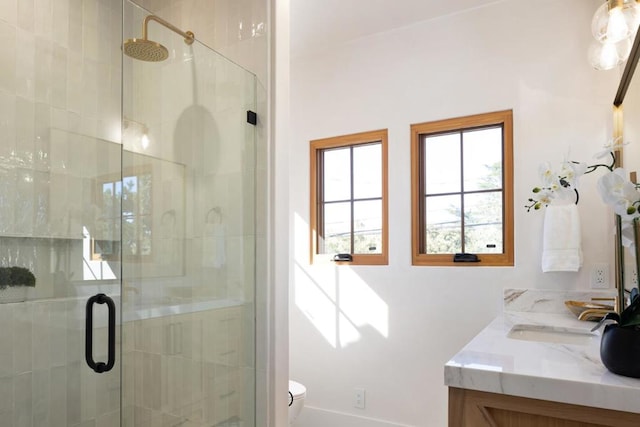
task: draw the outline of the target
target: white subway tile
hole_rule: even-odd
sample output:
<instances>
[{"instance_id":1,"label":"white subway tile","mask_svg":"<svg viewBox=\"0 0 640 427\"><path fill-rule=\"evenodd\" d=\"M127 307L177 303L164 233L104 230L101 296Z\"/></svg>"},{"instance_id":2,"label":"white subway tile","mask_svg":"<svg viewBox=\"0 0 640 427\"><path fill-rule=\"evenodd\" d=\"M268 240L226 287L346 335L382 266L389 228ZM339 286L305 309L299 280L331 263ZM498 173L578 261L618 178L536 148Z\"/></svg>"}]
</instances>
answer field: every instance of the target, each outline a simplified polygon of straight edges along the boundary
<instances>
[{"instance_id":1,"label":"white subway tile","mask_svg":"<svg viewBox=\"0 0 640 427\"><path fill-rule=\"evenodd\" d=\"M62 301L54 301L51 303L50 322L51 326L50 329L51 333L50 340L51 353L50 355L51 359L50 363L52 367L59 367L64 366L67 362L67 317L66 302Z\"/></svg>"},{"instance_id":2,"label":"white subway tile","mask_svg":"<svg viewBox=\"0 0 640 427\"><path fill-rule=\"evenodd\" d=\"M67 382L67 366L58 366L51 369L51 390L50 423L52 427L63 426L69 425L67 422L67 395L68 391Z\"/></svg>"},{"instance_id":3,"label":"white subway tile","mask_svg":"<svg viewBox=\"0 0 640 427\"><path fill-rule=\"evenodd\" d=\"M46 370L34 370L32 374L32 401L33 423L34 427L45 426L51 425L50 424L51 399L53 390L51 387L50 372L47 368Z\"/></svg>"},{"instance_id":4,"label":"white subway tile","mask_svg":"<svg viewBox=\"0 0 640 427\"><path fill-rule=\"evenodd\" d=\"M80 375L80 381L81 399L74 404L80 405L80 415L82 421L95 420L97 407L97 397L96 384L98 375L83 362L81 362L79 371Z\"/></svg>"},{"instance_id":5,"label":"white subway tile","mask_svg":"<svg viewBox=\"0 0 640 427\"><path fill-rule=\"evenodd\" d=\"M161 406L161 359L159 354L143 353L143 400L144 406L155 410L159 410Z\"/></svg>"},{"instance_id":6,"label":"white subway tile","mask_svg":"<svg viewBox=\"0 0 640 427\"><path fill-rule=\"evenodd\" d=\"M43 36L49 39L52 37L53 17L53 10L52 3L58 0L34 0L34 15L33 20L35 33Z\"/></svg>"},{"instance_id":7,"label":"white subway tile","mask_svg":"<svg viewBox=\"0 0 640 427\"><path fill-rule=\"evenodd\" d=\"M17 17L17 23L20 28L33 32L34 30L34 0L18 0Z\"/></svg>"},{"instance_id":8,"label":"white subway tile","mask_svg":"<svg viewBox=\"0 0 640 427\"><path fill-rule=\"evenodd\" d=\"M0 88L5 90L8 93L15 93L16 69L16 43L17 39L16 32L16 28L12 25L0 21L0 39L2 42L0 45Z\"/></svg>"},{"instance_id":9,"label":"white subway tile","mask_svg":"<svg viewBox=\"0 0 640 427\"><path fill-rule=\"evenodd\" d=\"M35 37L32 32L21 29L17 29L16 38L16 46L20 47L15 50L15 90L16 94L27 99L33 100L35 95L35 58L36 54L35 43Z\"/></svg>"},{"instance_id":10,"label":"white subway tile","mask_svg":"<svg viewBox=\"0 0 640 427\"><path fill-rule=\"evenodd\" d=\"M0 378L5 378L13 376L14 371L13 366L13 351L11 343L13 342L13 336L15 327L13 310L14 304L0 304L0 325L3 325L0 329L0 343L4 343L0 347ZM2 393L0 390L0 402L3 402ZM0 412L2 412L2 408L0 408Z\"/></svg>"},{"instance_id":11,"label":"white subway tile","mask_svg":"<svg viewBox=\"0 0 640 427\"><path fill-rule=\"evenodd\" d=\"M9 426L13 426L14 391L14 382L15 380L13 376L9 377L0 377L0 419Z\"/></svg>"},{"instance_id":12,"label":"white subway tile","mask_svg":"<svg viewBox=\"0 0 640 427\"><path fill-rule=\"evenodd\" d=\"M55 43L64 47L68 47L69 21L69 0L54 0L52 7L52 15L53 19L52 24L52 39Z\"/></svg>"},{"instance_id":13,"label":"white subway tile","mask_svg":"<svg viewBox=\"0 0 640 427\"><path fill-rule=\"evenodd\" d=\"M83 104L83 89L82 85L83 73L83 68L82 55L76 52L70 51L67 57L67 106L68 110L78 113L82 112ZM72 128L68 128L68 130L72 130Z\"/></svg>"},{"instance_id":14,"label":"white subway tile","mask_svg":"<svg viewBox=\"0 0 640 427\"><path fill-rule=\"evenodd\" d=\"M68 70L67 61L67 49L57 45L53 45L53 56L51 72L52 74L52 106L59 108L66 108L67 104L67 68Z\"/></svg>"},{"instance_id":15,"label":"white subway tile","mask_svg":"<svg viewBox=\"0 0 640 427\"><path fill-rule=\"evenodd\" d=\"M48 370L50 367L51 356L50 351L50 338L51 334L50 313L50 306L49 302L37 302L32 304L33 308L32 314L33 318L32 327L32 368L34 371L39 370Z\"/></svg>"},{"instance_id":16,"label":"white subway tile","mask_svg":"<svg viewBox=\"0 0 640 427\"><path fill-rule=\"evenodd\" d=\"M84 0L82 4L82 37L83 47L82 51L85 59L97 60L100 56L100 52L98 50L98 40L99 36L98 31L98 25L97 21L98 17L97 9L98 9L96 0Z\"/></svg>"},{"instance_id":17,"label":"white subway tile","mask_svg":"<svg viewBox=\"0 0 640 427\"><path fill-rule=\"evenodd\" d=\"M51 103L52 99L52 75L53 53L53 46L51 40L41 36L36 36L35 41L35 90L34 97L36 101L40 102Z\"/></svg>"},{"instance_id":18,"label":"white subway tile","mask_svg":"<svg viewBox=\"0 0 640 427\"><path fill-rule=\"evenodd\" d=\"M14 206L14 231L19 234L25 235L29 235L33 233L33 222L34 205L33 170L23 168L21 169L16 169L17 175L15 190L16 192L16 198ZM33 153L28 153L30 158Z\"/></svg>"},{"instance_id":19,"label":"white subway tile","mask_svg":"<svg viewBox=\"0 0 640 427\"><path fill-rule=\"evenodd\" d=\"M35 103L34 128L34 144L33 161L34 169L42 171L46 171L50 169L50 163L49 159L50 145L51 121L51 109L50 105L43 103Z\"/></svg>"},{"instance_id":20,"label":"white subway tile","mask_svg":"<svg viewBox=\"0 0 640 427\"><path fill-rule=\"evenodd\" d=\"M0 0L0 20L15 26L17 23L17 8L18 0Z\"/></svg>"},{"instance_id":21,"label":"white subway tile","mask_svg":"<svg viewBox=\"0 0 640 427\"><path fill-rule=\"evenodd\" d=\"M68 21L69 25L68 30L68 45L69 49L76 53L81 54L83 49L83 0L69 0L68 15L69 19Z\"/></svg>"},{"instance_id":22,"label":"white subway tile","mask_svg":"<svg viewBox=\"0 0 640 427\"><path fill-rule=\"evenodd\" d=\"M32 371L32 365L32 304L24 303L14 305L14 331L12 344L13 350L13 357L14 373L19 374Z\"/></svg>"},{"instance_id":23,"label":"white subway tile","mask_svg":"<svg viewBox=\"0 0 640 427\"><path fill-rule=\"evenodd\" d=\"M81 420L81 408L86 398L82 391L80 370L85 368L84 362L72 362L67 365L66 392L66 400L67 404L66 409L66 413L67 425L73 425L78 424Z\"/></svg>"},{"instance_id":24,"label":"white subway tile","mask_svg":"<svg viewBox=\"0 0 640 427\"><path fill-rule=\"evenodd\" d=\"M27 372L16 376L14 382L14 400L13 423L14 427L33 427L32 416L33 407L32 390L32 372Z\"/></svg>"}]
</instances>

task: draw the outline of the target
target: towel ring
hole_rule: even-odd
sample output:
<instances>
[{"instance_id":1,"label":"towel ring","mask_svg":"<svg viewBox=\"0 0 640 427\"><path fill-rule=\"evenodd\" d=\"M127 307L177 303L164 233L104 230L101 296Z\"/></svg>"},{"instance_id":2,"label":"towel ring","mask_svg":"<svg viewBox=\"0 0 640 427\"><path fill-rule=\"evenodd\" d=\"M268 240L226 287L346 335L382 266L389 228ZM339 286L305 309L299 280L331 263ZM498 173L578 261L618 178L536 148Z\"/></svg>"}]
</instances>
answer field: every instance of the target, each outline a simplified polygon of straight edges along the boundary
<instances>
[{"instance_id":1,"label":"towel ring","mask_svg":"<svg viewBox=\"0 0 640 427\"><path fill-rule=\"evenodd\" d=\"M217 222L220 223L222 222L222 217L221 208L216 206L216 207L211 208L207 213L205 218L205 222L208 223L212 223L212 214L216 214L217 216Z\"/></svg>"},{"instance_id":2,"label":"towel ring","mask_svg":"<svg viewBox=\"0 0 640 427\"><path fill-rule=\"evenodd\" d=\"M160 220L161 225L170 225L175 226L176 222L176 212L173 208L164 212L161 217L161 222ZM165 219L169 219L171 220L170 224L169 222L165 222Z\"/></svg>"},{"instance_id":3,"label":"towel ring","mask_svg":"<svg viewBox=\"0 0 640 427\"><path fill-rule=\"evenodd\" d=\"M570 183L563 178L561 178L560 181L560 185L565 188L569 187L570 185ZM575 204L578 205L579 199L579 193L577 189L575 187L574 190L576 197Z\"/></svg>"}]
</instances>

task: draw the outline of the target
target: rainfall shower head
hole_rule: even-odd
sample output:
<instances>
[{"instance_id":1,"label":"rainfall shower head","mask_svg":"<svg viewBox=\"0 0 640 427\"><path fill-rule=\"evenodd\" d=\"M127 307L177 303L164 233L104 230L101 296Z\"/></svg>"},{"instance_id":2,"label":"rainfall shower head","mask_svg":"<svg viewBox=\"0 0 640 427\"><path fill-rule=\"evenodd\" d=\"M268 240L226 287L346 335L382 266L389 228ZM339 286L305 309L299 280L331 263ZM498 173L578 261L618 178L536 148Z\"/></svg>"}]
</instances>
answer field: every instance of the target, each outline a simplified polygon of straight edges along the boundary
<instances>
[{"instance_id":1,"label":"rainfall shower head","mask_svg":"<svg viewBox=\"0 0 640 427\"><path fill-rule=\"evenodd\" d=\"M134 39L128 39L124 44L124 53L129 56L135 59L152 62L158 62L167 59L169 54L167 48L159 43L149 40L132 38Z\"/></svg>"},{"instance_id":2,"label":"rainfall shower head","mask_svg":"<svg viewBox=\"0 0 640 427\"><path fill-rule=\"evenodd\" d=\"M161 44L147 39L147 28L149 21L155 21L175 32L183 36L186 44L191 45L195 38L194 33L190 31L184 32L171 24L154 15L149 15L144 19L143 26L143 35L141 39L134 38L126 40L123 45L123 50L126 55L136 59L151 62L158 62L167 59L169 55L167 48Z\"/></svg>"}]
</instances>

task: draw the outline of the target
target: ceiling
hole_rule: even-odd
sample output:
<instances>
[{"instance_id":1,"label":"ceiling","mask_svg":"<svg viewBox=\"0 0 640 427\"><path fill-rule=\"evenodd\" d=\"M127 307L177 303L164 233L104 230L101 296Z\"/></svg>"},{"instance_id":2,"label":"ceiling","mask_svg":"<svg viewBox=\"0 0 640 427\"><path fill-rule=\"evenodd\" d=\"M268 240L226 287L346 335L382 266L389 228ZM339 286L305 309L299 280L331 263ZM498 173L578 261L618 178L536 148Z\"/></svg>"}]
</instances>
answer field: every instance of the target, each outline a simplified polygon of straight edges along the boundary
<instances>
[{"instance_id":1,"label":"ceiling","mask_svg":"<svg viewBox=\"0 0 640 427\"><path fill-rule=\"evenodd\" d=\"M329 48L338 44L376 33L386 31L442 16L499 2L504 0L290 0L291 24L291 51L294 56L301 55L306 52Z\"/></svg>"}]
</instances>

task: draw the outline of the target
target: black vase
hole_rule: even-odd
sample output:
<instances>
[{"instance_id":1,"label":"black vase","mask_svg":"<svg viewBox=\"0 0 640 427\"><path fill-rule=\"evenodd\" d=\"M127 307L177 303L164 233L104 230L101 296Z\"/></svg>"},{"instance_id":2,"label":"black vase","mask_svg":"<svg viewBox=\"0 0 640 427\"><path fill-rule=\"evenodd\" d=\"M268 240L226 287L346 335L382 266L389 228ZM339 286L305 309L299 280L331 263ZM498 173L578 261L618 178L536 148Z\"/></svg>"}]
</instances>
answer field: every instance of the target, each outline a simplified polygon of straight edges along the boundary
<instances>
[{"instance_id":1,"label":"black vase","mask_svg":"<svg viewBox=\"0 0 640 427\"><path fill-rule=\"evenodd\" d=\"M612 324L605 327L601 340L600 351L601 359L606 368L613 373L629 377L640 378L640 330L635 329L635 327L621 327L617 324Z\"/></svg>"}]
</instances>

